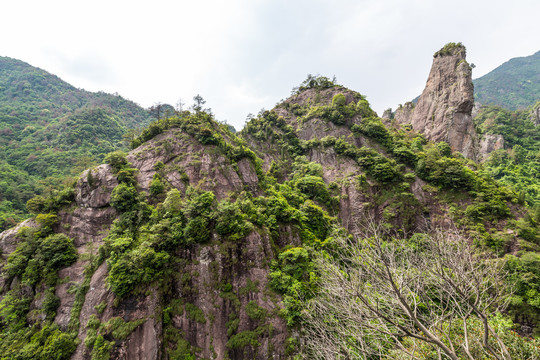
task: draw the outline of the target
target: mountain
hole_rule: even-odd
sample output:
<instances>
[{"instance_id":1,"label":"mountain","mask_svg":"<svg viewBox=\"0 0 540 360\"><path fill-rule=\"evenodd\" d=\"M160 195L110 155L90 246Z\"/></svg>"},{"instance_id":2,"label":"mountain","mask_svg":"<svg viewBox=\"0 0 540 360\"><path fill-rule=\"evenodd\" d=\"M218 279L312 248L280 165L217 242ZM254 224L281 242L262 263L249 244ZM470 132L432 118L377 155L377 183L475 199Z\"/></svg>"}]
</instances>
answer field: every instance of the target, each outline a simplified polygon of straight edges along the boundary
<instances>
[{"instance_id":1,"label":"mountain","mask_svg":"<svg viewBox=\"0 0 540 360\"><path fill-rule=\"evenodd\" d=\"M117 149L125 148L121 138L128 130L146 126L150 120L150 113L134 103L119 96L100 92L94 93L75 88L52 74L15 59L0 56L0 230L10 226L27 214L25 202L36 194L46 194L60 188L66 175L78 175L84 168L102 161L104 154ZM19 181L8 181L15 178Z\"/></svg>"},{"instance_id":2,"label":"mountain","mask_svg":"<svg viewBox=\"0 0 540 360\"><path fill-rule=\"evenodd\" d=\"M414 130L424 134L429 140L437 142L444 141L448 143L453 151L458 151L468 158L474 159L478 158L478 143L472 119L472 111L474 103L473 90L471 75L472 69L466 60L466 48L460 43L450 43L435 54L431 70L424 90L413 109L410 104L400 108L396 111L395 118L400 123L410 123Z\"/></svg>"},{"instance_id":3,"label":"mountain","mask_svg":"<svg viewBox=\"0 0 540 360\"><path fill-rule=\"evenodd\" d=\"M516 193L494 180L478 164L456 152L445 141L433 142L410 126L378 118L363 95L323 77L309 76L287 100L251 119L237 135L199 107L155 121L131 140L131 152L114 151L104 158L104 164L87 169L62 191L48 198L34 197L28 204L35 216L0 235L1 260L0 293L0 352L5 358L110 359L217 359L360 358L405 358L412 352L419 358L432 358L443 352L450 358L536 358L540 342L533 338L540 320L537 297L540 286L540 217L523 206Z\"/></svg>"},{"instance_id":4,"label":"mountain","mask_svg":"<svg viewBox=\"0 0 540 360\"><path fill-rule=\"evenodd\" d=\"M487 171L496 179L512 187L532 207L540 208L540 128L535 122L535 113L529 109L513 111L493 105L485 105L480 108L474 119L475 124L478 131L484 139L493 139L499 142L499 146L491 151L489 155L485 157L483 164Z\"/></svg>"},{"instance_id":5,"label":"mountain","mask_svg":"<svg viewBox=\"0 0 540 360\"><path fill-rule=\"evenodd\" d=\"M506 62L487 74L473 81L475 93L475 100L481 104L490 105L497 105L511 110L524 109L530 107L540 100L540 51L530 56L514 58Z\"/></svg>"}]
</instances>

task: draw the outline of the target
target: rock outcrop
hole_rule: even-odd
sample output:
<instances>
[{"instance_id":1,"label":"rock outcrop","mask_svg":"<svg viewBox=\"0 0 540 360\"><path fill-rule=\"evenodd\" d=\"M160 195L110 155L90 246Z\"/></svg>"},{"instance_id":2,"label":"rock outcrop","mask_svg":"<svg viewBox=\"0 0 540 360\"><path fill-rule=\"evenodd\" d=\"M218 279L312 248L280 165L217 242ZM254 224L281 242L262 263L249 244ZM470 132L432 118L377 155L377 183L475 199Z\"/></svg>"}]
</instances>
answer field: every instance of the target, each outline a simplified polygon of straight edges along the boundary
<instances>
[{"instance_id":1,"label":"rock outcrop","mask_svg":"<svg viewBox=\"0 0 540 360\"><path fill-rule=\"evenodd\" d=\"M412 102L408 102L403 105L401 105L397 108L395 112L394 117L397 123L402 124L407 124L411 123L412 116L414 109L414 105Z\"/></svg>"},{"instance_id":2,"label":"rock outcrop","mask_svg":"<svg viewBox=\"0 0 540 360\"><path fill-rule=\"evenodd\" d=\"M504 139L502 135L498 134L486 134L481 138L480 143L478 160L483 160L492 152L504 148Z\"/></svg>"},{"instance_id":3,"label":"rock outcrop","mask_svg":"<svg viewBox=\"0 0 540 360\"><path fill-rule=\"evenodd\" d=\"M540 125L540 102L538 102L533 108L531 112L530 117L533 122L536 126Z\"/></svg>"},{"instance_id":4,"label":"rock outcrop","mask_svg":"<svg viewBox=\"0 0 540 360\"><path fill-rule=\"evenodd\" d=\"M435 54L432 67L425 88L418 101L410 118L413 129L424 134L427 139L435 142L446 141L454 151L461 152L465 157L475 160L477 157L478 141L471 114L474 104L472 76L472 70L466 59L466 50L463 45L450 43ZM404 113L403 122L407 119Z\"/></svg>"}]
</instances>

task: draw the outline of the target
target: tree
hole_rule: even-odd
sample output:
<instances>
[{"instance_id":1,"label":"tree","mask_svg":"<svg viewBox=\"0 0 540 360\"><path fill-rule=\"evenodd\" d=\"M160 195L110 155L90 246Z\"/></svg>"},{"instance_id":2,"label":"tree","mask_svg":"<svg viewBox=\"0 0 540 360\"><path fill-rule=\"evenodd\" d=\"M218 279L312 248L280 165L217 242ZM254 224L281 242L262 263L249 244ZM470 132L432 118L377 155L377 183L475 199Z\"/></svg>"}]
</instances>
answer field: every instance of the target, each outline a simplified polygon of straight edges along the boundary
<instances>
[{"instance_id":1,"label":"tree","mask_svg":"<svg viewBox=\"0 0 540 360\"><path fill-rule=\"evenodd\" d=\"M194 98L193 97L194 103L192 107L195 112L198 113L202 111L203 111L203 106L206 102L201 95L197 94Z\"/></svg>"},{"instance_id":2,"label":"tree","mask_svg":"<svg viewBox=\"0 0 540 360\"><path fill-rule=\"evenodd\" d=\"M436 231L430 235L418 234L409 240L385 238L374 226L361 240L345 239L338 240L337 249L315 260L320 273L319 294L305 303L304 319L306 353L311 358L355 358L364 359L376 357L419 359L432 358L420 355L422 351L436 354L434 358L459 359L476 359L480 358L511 359L511 355L500 334L490 323L489 315L506 308L508 290L503 287L503 260L474 252L468 240L457 231Z\"/></svg>"},{"instance_id":3,"label":"tree","mask_svg":"<svg viewBox=\"0 0 540 360\"><path fill-rule=\"evenodd\" d=\"M159 120L162 118L164 109L164 104L160 102L157 102L149 108L149 111L152 117L153 117L157 120Z\"/></svg>"}]
</instances>

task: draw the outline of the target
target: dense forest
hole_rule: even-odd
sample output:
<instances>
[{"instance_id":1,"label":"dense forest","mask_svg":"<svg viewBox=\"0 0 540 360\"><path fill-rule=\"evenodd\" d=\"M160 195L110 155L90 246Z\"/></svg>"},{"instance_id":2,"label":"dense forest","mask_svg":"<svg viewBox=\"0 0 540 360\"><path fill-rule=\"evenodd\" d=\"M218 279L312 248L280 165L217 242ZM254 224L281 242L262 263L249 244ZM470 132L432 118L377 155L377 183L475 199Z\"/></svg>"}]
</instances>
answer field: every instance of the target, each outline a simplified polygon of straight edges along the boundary
<instances>
[{"instance_id":1,"label":"dense forest","mask_svg":"<svg viewBox=\"0 0 540 360\"><path fill-rule=\"evenodd\" d=\"M0 189L5 228L25 217L29 219L0 235L0 359L93 359L134 358L165 359L540 359L540 166L539 129L531 117L532 108L514 111L495 106L483 106L473 121L479 135L503 135L506 146L489 154L482 163L466 158L444 141L433 142L407 124L376 115L364 94L345 88L327 77L309 75L286 100L250 119L240 133L217 121L197 95L190 110L163 112L139 131L130 130L148 122L149 113L120 97L77 90L47 74L47 96L38 94L37 85L25 85L26 92L9 92L1 108L3 135ZM46 75L20 62L5 58L8 87ZM460 43L444 47L436 56L449 56L464 48Z\"/></svg>"},{"instance_id":2,"label":"dense forest","mask_svg":"<svg viewBox=\"0 0 540 360\"><path fill-rule=\"evenodd\" d=\"M66 176L76 176L84 169L101 162L106 153L119 149L127 149L122 137L129 130L146 126L150 120L149 112L120 96L103 93L93 93L75 88L53 75L15 59L0 57L0 231L13 226L28 215L25 205L30 198L37 194L46 195L59 190L65 182L73 181Z\"/></svg>"},{"instance_id":3,"label":"dense forest","mask_svg":"<svg viewBox=\"0 0 540 360\"><path fill-rule=\"evenodd\" d=\"M497 105L505 108L511 110L525 109L535 104L540 98L540 51L530 56L511 59L484 76L474 80L475 92L476 101L484 105Z\"/></svg>"},{"instance_id":4,"label":"dense forest","mask_svg":"<svg viewBox=\"0 0 540 360\"><path fill-rule=\"evenodd\" d=\"M483 106L475 118L475 123L480 134L495 134L504 136L505 148L491 153L484 163L486 170L496 179L510 186L519 194L520 198L533 208L540 206L540 127L533 121L531 108L513 111L496 106ZM539 107L540 103L533 107Z\"/></svg>"}]
</instances>

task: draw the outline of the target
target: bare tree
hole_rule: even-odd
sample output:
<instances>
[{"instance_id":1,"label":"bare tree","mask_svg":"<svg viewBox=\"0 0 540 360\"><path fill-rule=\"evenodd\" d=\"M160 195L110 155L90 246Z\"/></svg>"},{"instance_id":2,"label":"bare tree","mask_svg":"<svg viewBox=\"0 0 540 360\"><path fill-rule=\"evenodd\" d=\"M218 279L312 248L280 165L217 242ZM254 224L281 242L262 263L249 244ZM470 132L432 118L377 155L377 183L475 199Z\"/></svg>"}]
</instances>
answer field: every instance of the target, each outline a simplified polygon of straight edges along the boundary
<instances>
[{"instance_id":1,"label":"bare tree","mask_svg":"<svg viewBox=\"0 0 540 360\"><path fill-rule=\"evenodd\" d=\"M309 358L340 359L392 358L425 359L421 352L427 349L441 359L476 359L480 358L511 359L509 352L499 335L489 324L488 315L493 312L502 310L506 304L508 289L503 289L503 260L473 251L469 241L457 231L437 231L429 235L415 237L411 240L385 238L375 226L371 227L362 240L341 239L336 251L315 260L321 273L320 284L321 291L314 299L307 301L304 313L305 323L305 348Z\"/></svg>"}]
</instances>

